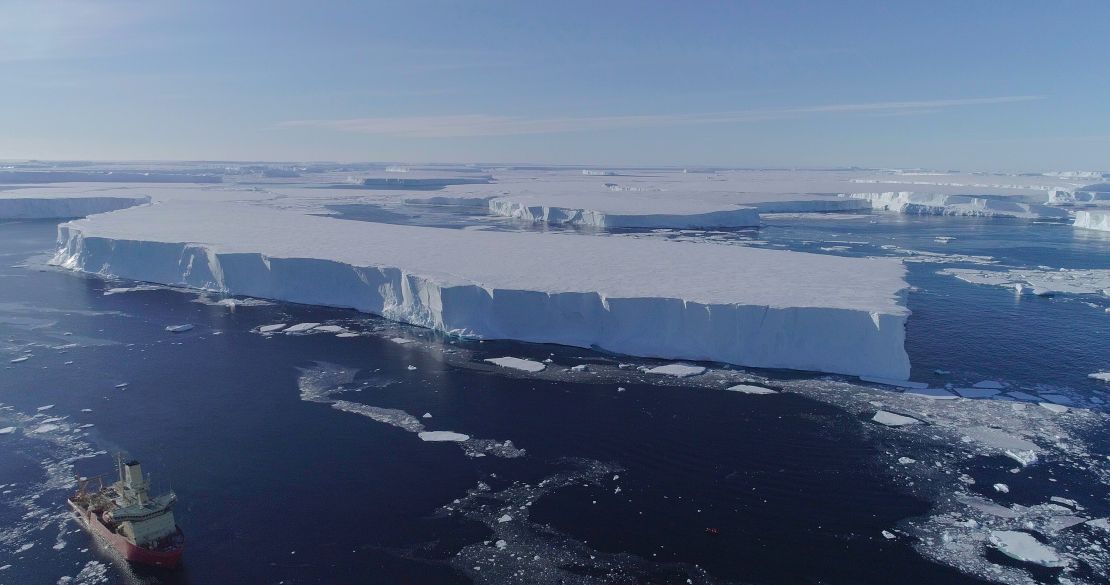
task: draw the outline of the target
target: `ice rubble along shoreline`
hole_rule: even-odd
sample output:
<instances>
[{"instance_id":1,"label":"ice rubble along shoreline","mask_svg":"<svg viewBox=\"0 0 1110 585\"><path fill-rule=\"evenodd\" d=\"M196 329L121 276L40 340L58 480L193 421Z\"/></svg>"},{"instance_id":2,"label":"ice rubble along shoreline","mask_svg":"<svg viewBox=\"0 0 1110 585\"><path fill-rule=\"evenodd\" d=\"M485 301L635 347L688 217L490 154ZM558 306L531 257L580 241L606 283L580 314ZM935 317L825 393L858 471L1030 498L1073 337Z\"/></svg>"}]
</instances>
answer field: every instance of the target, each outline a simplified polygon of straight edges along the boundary
<instances>
[{"instance_id":1,"label":"ice rubble along shoreline","mask_svg":"<svg viewBox=\"0 0 1110 585\"><path fill-rule=\"evenodd\" d=\"M0 219L54 219L84 217L89 215L114 211L149 203L152 199L147 196L85 196L45 197L23 197L17 192L0 192Z\"/></svg>"},{"instance_id":2,"label":"ice rubble along shoreline","mask_svg":"<svg viewBox=\"0 0 1110 585\"><path fill-rule=\"evenodd\" d=\"M898 260L851 258L699 243L649 241L599 236L457 230L338 220L247 204L176 201L102 214L60 225L56 264L79 271L286 301L351 308L403 322L460 335L599 348L637 356L716 361L745 365L906 379L910 362L903 346L907 319L905 269Z\"/></svg>"}]
</instances>

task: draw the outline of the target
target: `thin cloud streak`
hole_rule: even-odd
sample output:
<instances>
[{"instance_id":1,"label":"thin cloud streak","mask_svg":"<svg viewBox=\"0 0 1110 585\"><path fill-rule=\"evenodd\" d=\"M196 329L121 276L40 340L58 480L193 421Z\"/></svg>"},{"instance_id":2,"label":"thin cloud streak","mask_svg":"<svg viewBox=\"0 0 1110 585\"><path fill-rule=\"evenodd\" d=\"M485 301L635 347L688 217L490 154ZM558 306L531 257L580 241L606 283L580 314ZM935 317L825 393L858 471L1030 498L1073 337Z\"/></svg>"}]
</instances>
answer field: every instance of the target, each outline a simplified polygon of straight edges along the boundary
<instances>
[{"instance_id":1,"label":"thin cloud streak","mask_svg":"<svg viewBox=\"0 0 1110 585\"><path fill-rule=\"evenodd\" d=\"M1045 96L998 96L994 97L919 101L905 101L823 105L791 108L751 110L697 114L677 114L536 118L478 114L427 116L378 117L345 119L296 120L279 123L280 128L312 128L362 134L415 138L448 138L544 134L621 129L740 123L782 119L792 119L812 115L846 114L921 115L951 108L1024 102L1045 99Z\"/></svg>"}]
</instances>

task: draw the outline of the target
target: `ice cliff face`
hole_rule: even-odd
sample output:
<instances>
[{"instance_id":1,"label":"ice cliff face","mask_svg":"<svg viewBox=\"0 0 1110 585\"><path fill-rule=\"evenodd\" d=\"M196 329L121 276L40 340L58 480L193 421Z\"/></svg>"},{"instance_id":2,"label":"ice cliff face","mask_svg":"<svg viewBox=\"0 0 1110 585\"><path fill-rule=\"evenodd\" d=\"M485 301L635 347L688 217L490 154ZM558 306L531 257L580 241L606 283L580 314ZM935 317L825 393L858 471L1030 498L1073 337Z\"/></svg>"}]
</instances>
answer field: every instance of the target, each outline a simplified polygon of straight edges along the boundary
<instances>
[{"instance_id":1,"label":"ice cliff face","mask_svg":"<svg viewBox=\"0 0 1110 585\"><path fill-rule=\"evenodd\" d=\"M1110 232L1110 210L1104 211L1077 211L1074 223L1075 227L1080 228Z\"/></svg>"},{"instance_id":2,"label":"ice cliff face","mask_svg":"<svg viewBox=\"0 0 1110 585\"><path fill-rule=\"evenodd\" d=\"M904 268L894 260L846 258L716 245L637 241L623 238L451 230L355 222L279 213L249 206L197 206L162 204L95 216L59 226L60 249L54 262L71 269L144 281L303 303L350 308L457 335L594 347L625 354L906 379L910 365L903 347L906 321Z\"/></svg>"},{"instance_id":3,"label":"ice cliff face","mask_svg":"<svg viewBox=\"0 0 1110 585\"><path fill-rule=\"evenodd\" d=\"M83 217L94 214L108 212L145 204L150 202L150 198L146 196L124 197L46 197L40 198L18 197L4 197L0 193L0 219L54 219Z\"/></svg>"},{"instance_id":4,"label":"ice cliff face","mask_svg":"<svg viewBox=\"0 0 1110 585\"><path fill-rule=\"evenodd\" d=\"M946 215L1023 218L1029 219L1040 218L1064 218L1068 216L1066 211L1042 205L1027 203L999 198L923 193L907 191L899 192L865 193L852 193L847 197L869 201L873 209L891 211L914 215Z\"/></svg>"}]
</instances>

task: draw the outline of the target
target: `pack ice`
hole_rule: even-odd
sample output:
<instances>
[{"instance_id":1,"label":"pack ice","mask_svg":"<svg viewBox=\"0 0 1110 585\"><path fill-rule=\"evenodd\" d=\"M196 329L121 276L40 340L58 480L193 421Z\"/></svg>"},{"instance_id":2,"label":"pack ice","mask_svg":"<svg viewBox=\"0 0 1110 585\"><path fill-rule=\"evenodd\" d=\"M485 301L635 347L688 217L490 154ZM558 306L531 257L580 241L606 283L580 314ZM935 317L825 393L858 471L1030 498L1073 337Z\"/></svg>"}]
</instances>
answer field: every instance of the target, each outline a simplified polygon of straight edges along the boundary
<instances>
[{"instance_id":1,"label":"pack ice","mask_svg":"<svg viewBox=\"0 0 1110 585\"><path fill-rule=\"evenodd\" d=\"M907 379L910 363L903 347L906 320L904 267L895 259L841 257L713 244L529 232L471 231L339 220L242 202L207 202L179 200L92 216L60 225L57 264L74 270L241 295L355 309L452 334L598 348L624 354Z\"/></svg>"}]
</instances>

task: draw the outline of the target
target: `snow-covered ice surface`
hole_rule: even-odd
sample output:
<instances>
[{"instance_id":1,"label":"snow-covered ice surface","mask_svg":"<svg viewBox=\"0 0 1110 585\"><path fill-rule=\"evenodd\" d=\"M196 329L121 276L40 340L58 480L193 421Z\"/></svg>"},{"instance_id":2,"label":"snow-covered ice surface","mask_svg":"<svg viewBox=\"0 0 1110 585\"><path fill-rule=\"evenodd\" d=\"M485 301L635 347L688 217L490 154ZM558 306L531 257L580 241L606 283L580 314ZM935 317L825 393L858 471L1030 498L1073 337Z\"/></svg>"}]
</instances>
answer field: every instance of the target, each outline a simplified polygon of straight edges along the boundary
<instances>
[{"instance_id":1,"label":"snow-covered ice surface","mask_svg":"<svg viewBox=\"0 0 1110 585\"><path fill-rule=\"evenodd\" d=\"M699 243L681 243L581 235L470 231L345 221L275 210L243 203L204 203L176 201L94 216L59 226L62 247L54 261L62 267L100 274L212 290L222 293L353 308L452 334L602 348L634 355L720 361L745 365L905 378L910 367L904 349L904 268L895 260L850 258Z\"/></svg>"}]
</instances>

